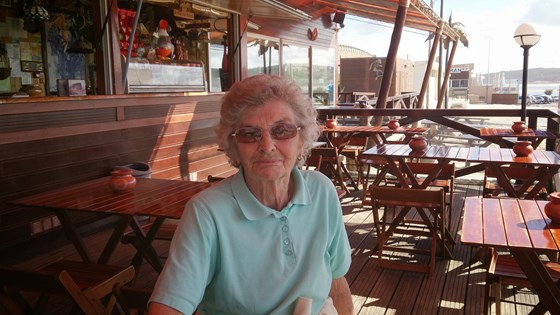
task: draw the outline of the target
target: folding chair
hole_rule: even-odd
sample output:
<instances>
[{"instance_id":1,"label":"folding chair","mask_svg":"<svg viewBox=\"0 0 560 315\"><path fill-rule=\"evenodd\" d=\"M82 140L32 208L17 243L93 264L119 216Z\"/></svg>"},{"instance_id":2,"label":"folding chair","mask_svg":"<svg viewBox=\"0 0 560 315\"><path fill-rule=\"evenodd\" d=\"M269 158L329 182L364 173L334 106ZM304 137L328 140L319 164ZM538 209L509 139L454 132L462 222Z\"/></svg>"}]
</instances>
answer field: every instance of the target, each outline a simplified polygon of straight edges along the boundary
<instances>
[{"instance_id":1,"label":"folding chair","mask_svg":"<svg viewBox=\"0 0 560 315\"><path fill-rule=\"evenodd\" d=\"M445 199L447 207L447 216L450 216L454 200L455 165L453 163L443 165L441 170L428 185L430 187L443 188L445 193ZM428 175L433 173L434 168L439 166L435 163L415 162L411 162L406 164L415 176L418 184L422 185L424 180ZM448 224L447 229L450 230L451 220L447 220Z\"/></svg>"},{"instance_id":2,"label":"folding chair","mask_svg":"<svg viewBox=\"0 0 560 315\"><path fill-rule=\"evenodd\" d=\"M323 157L321 154L317 154L317 150L315 155L314 153L310 154L306 160L305 164L305 168L307 169L311 169L311 168L317 171L321 171L322 166ZM343 198L346 195L346 191L343 189L337 189L337 193L339 200Z\"/></svg>"},{"instance_id":3,"label":"folding chair","mask_svg":"<svg viewBox=\"0 0 560 315\"><path fill-rule=\"evenodd\" d=\"M370 190L374 221L378 241L377 250L380 265L387 268L421 272L425 272L431 275L435 267L436 250L439 243L445 256L452 256L446 245L446 223L444 191L442 188L436 190L418 189L405 189L401 188L372 186ZM430 250L392 245L388 245L388 241L395 234L431 238L431 245ZM429 255L429 262L423 265L418 258L418 263L405 262L382 256L384 250L412 254ZM412 208L415 208L422 220L414 221L407 216ZM390 220L388 214L391 208L394 212L394 217ZM379 211L383 211L380 218Z\"/></svg>"},{"instance_id":4,"label":"folding chair","mask_svg":"<svg viewBox=\"0 0 560 315\"><path fill-rule=\"evenodd\" d=\"M490 310L490 301L494 298L495 308L495 314L497 315L501 314L502 291L501 290L503 285L510 285L525 288L530 288L533 286L519 266L513 256L505 254L497 254L495 250L492 249L491 259L490 260L486 280L485 290L486 292L484 304L484 314L489 314ZM560 264L555 262L543 262L544 266L557 284L560 279Z\"/></svg>"},{"instance_id":5,"label":"folding chair","mask_svg":"<svg viewBox=\"0 0 560 315\"><path fill-rule=\"evenodd\" d=\"M528 187L525 191L530 191L535 180L538 180L538 178L528 183L534 175L535 171L533 168L514 166L500 166L506 176L513 182L512 185L516 192L524 187L524 185ZM483 193L483 197L498 197L504 194L504 189L497 183L497 172L492 167L485 167ZM546 188L542 188L538 194L540 199L546 200L548 195ZM524 198L523 193L517 198Z\"/></svg>"},{"instance_id":6,"label":"folding chair","mask_svg":"<svg viewBox=\"0 0 560 315\"><path fill-rule=\"evenodd\" d=\"M313 148L309 157L307 158L306 163L308 165L312 165L318 161L320 161L320 164L314 164L319 166L318 170L326 175L334 181L335 185L337 185L348 194L350 193L345 183L343 172L338 149L335 147L319 147L317 148ZM320 157L320 160L317 159Z\"/></svg>"},{"instance_id":7,"label":"folding chair","mask_svg":"<svg viewBox=\"0 0 560 315\"><path fill-rule=\"evenodd\" d=\"M0 285L5 297L9 297L14 305L18 305L24 313L41 313L46 306L49 298L54 295L68 297L80 311L86 314L111 314L115 302L112 292L112 285L129 283L134 277L134 266L125 267L67 260L60 260L35 270L30 270L9 266L0 266ZM23 293L30 293L30 292L39 294L37 301L33 303L24 297ZM109 297L109 301L105 305L101 302Z\"/></svg>"}]
</instances>

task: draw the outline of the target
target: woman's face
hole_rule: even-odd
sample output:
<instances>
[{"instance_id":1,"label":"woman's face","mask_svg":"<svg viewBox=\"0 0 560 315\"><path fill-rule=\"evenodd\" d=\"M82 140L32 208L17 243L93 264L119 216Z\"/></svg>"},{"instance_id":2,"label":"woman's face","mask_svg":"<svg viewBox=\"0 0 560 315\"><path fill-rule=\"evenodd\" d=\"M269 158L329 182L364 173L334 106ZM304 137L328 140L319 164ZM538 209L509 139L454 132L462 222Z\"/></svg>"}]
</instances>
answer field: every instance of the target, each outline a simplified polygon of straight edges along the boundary
<instances>
[{"instance_id":1,"label":"woman's face","mask_svg":"<svg viewBox=\"0 0 560 315\"><path fill-rule=\"evenodd\" d=\"M281 132L286 129L281 126L289 127L295 125L295 115L290 107L285 102L278 100L271 100L256 108L246 111L239 122L238 128L247 127L256 127L262 130L260 141L249 143L243 143L236 139L240 162L244 169L244 174L254 180L265 181L270 181L277 180L285 176L289 176L291 171L295 165L297 158L302 152L302 141L298 131L294 137L287 139L274 139L271 135L270 129L274 127L281 129L273 129L280 134L286 134Z\"/></svg>"}]
</instances>

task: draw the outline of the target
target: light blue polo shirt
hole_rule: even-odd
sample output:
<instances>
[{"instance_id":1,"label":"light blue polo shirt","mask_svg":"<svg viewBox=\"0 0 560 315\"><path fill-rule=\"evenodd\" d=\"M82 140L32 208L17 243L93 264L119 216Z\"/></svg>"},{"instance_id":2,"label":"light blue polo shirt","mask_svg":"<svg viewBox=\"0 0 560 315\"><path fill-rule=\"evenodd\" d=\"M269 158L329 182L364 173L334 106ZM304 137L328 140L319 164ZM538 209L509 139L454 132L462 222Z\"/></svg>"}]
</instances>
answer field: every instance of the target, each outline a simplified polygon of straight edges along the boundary
<instances>
[{"instance_id":1,"label":"light blue polo shirt","mask_svg":"<svg viewBox=\"0 0 560 315\"><path fill-rule=\"evenodd\" d=\"M170 255L150 299L167 305L189 315L197 308L205 314L292 314L298 296L313 299L312 314L317 314L324 303L330 290L332 279L344 276L348 270L351 262L351 252L342 217L342 210L333 184L327 177L316 171L300 170L296 168L292 172L295 183L295 193L290 203L281 211L276 211L261 204L248 189L241 172L201 192L187 204L170 249Z\"/></svg>"}]
</instances>

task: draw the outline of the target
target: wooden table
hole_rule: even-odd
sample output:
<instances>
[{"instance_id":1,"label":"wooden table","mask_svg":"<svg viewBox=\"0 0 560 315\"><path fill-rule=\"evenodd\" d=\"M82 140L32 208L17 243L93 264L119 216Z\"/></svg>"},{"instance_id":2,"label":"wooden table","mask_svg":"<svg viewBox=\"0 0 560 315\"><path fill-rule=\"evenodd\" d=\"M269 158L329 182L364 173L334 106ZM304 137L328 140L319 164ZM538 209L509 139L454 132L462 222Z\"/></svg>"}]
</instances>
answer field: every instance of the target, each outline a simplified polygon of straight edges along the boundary
<instances>
[{"instance_id":1,"label":"wooden table","mask_svg":"<svg viewBox=\"0 0 560 315\"><path fill-rule=\"evenodd\" d=\"M544 213L544 206L547 201L467 197L465 201L461 242L467 245L499 247L508 248L531 283L541 299L538 308L543 307L549 310L551 314L560 314L560 290L550 276L539 258L537 251L558 251L560 244L560 225L551 223Z\"/></svg>"},{"instance_id":2,"label":"wooden table","mask_svg":"<svg viewBox=\"0 0 560 315\"><path fill-rule=\"evenodd\" d=\"M480 128L480 137L484 139L488 140L499 145L504 148L511 148L515 143L506 139L507 138L516 138L520 140L528 140L532 142L532 146L535 148L539 146L543 140L548 139L555 139L557 138L555 134L549 131L535 130L529 128L524 131L520 133L516 133L510 128Z\"/></svg>"},{"instance_id":3,"label":"wooden table","mask_svg":"<svg viewBox=\"0 0 560 315\"><path fill-rule=\"evenodd\" d=\"M44 208L54 212L58 218L67 236L71 241L84 261L92 262L93 260L84 243L79 232L69 216L71 211L100 213L109 216L116 216L118 220L109 239L97 261L99 263L107 263L128 226L132 228L143 245L139 251L140 258L145 257L159 272L162 267L161 261L151 244L153 237L166 218L180 219L186 202L199 192L210 186L210 183L159 179L137 178L137 184L133 191L122 193L115 193L108 187L109 177L104 177L58 189L41 193L11 201L11 204ZM144 233L138 221L136 216L149 216L156 219L148 233ZM140 264L141 260L134 263Z\"/></svg>"},{"instance_id":4,"label":"wooden table","mask_svg":"<svg viewBox=\"0 0 560 315\"><path fill-rule=\"evenodd\" d=\"M492 168L496 173L498 182L504 189L508 196L517 197L527 193L525 199L533 199L538 194L540 189L547 186L551 179L560 170L560 154L553 151L536 150L527 157L516 157L512 149L489 147L485 148L473 147L428 146L427 150L416 152L412 151L408 145L396 144L386 144L373 147L363 152L362 157L371 157L384 158L388 163L380 172L372 184L378 185L388 172L395 175L403 187L418 188L425 188L439 173L445 164L455 161L475 163L480 171L486 166ZM434 168L433 172L420 184L413 180L408 181L404 178L415 179L407 164L411 158L419 158L436 160L439 167ZM526 184L515 190L510 181L500 166L509 164L516 164L535 169L533 177L527 180Z\"/></svg>"},{"instance_id":5,"label":"wooden table","mask_svg":"<svg viewBox=\"0 0 560 315\"><path fill-rule=\"evenodd\" d=\"M386 126L337 126L334 128L323 127L323 132L330 134L335 133L342 133L347 134L349 138L354 135L363 134L361 135L371 136L376 145L391 143L408 143L412 136L422 134L428 131L430 128L420 127L400 127L396 129L391 129ZM395 142L387 140L386 135L390 134L400 134L405 135L403 139Z\"/></svg>"}]
</instances>

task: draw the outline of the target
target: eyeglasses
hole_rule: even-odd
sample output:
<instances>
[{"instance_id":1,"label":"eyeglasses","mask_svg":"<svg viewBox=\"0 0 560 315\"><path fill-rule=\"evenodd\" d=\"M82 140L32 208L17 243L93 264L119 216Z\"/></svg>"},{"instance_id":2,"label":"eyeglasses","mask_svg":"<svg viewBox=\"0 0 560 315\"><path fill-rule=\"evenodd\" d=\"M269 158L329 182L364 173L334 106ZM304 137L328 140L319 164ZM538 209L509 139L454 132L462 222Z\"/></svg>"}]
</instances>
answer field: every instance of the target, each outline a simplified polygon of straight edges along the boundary
<instances>
[{"instance_id":1,"label":"eyeglasses","mask_svg":"<svg viewBox=\"0 0 560 315\"><path fill-rule=\"evenodd\" d=\"M279 123L272 126L269 130L270 136L275 140L285 140L293 138L297 135L297 132L302 128L295 125L287 123ZM260 127L243 127L234 131L231 136L235 137L238 143L252 143L260 141L262 139L263 131Z\"/></svg>"}]
</instances>

